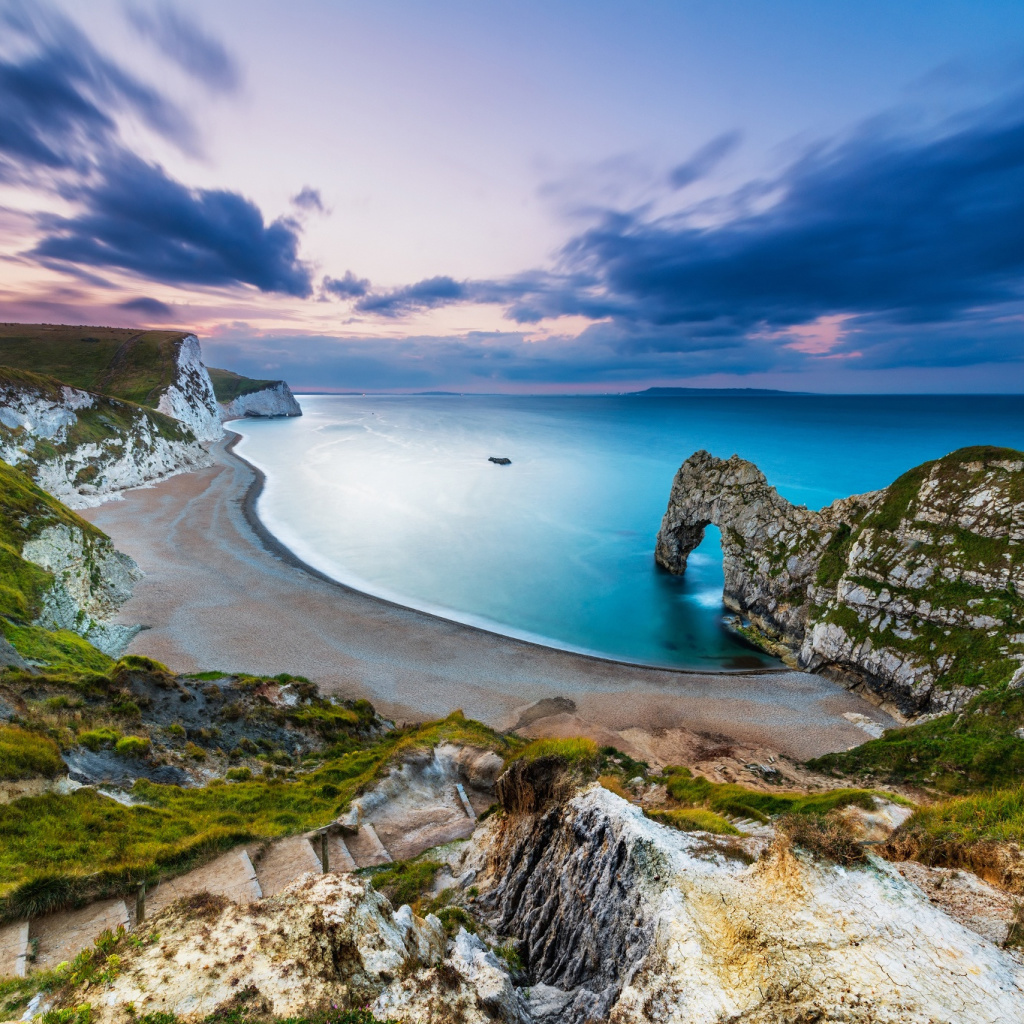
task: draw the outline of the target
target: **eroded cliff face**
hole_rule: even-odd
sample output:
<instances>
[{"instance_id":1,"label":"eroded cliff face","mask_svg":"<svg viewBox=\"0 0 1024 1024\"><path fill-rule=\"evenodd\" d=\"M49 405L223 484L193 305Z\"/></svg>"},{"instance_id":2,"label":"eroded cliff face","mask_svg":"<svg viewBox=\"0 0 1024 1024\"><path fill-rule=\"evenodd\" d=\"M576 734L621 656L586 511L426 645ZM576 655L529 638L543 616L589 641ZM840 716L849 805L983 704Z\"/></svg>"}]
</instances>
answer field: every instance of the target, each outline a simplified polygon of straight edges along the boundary
<instances>
[{"instance_id":1,"label":"eroded cliff face","mask_svg":"<svg viewBox=\"0 0 1024 1024\"><path fill-rule=\"evenodd\" d=\"M158 410L186 425L199 441L217 440L223 433L219 409L209 375L202 361L200 345L196 335L185 335L176 345L175 361L176 365L175 381L162 393L157 406Z\"/></svg>"},{"instance_id":2,"label":"eroded cliff face","mask_svg":"<svg viewBox=\"0 0 1024 1024\"><path fill-rule=\"evenodd\" d=\"M286 381L277 381L267 387L240 395L220 406L222 421L247 417L289 417L302 415L301 409Z\"/></svg>"},{"instance_id":3,"label":"eroded cliff face","mask_svg":"<svg viewBox=\"0 0 1024 1024\"><path fill-rule=\"evenodd\" d=\"M82 636L98 649L112 657L119 657L140 629L139 625L119 624L113 621L118 610L130 597L134 583L144 575L132 558L115 549L107 537L63 523L47 527L23 546L22 557L52 573L54 578L51 586L42 596L42 610L34 623L50 630L70 630Z\"/></svg>"},{"instance_id":4,"label":"eroded cliff face","mask_svg":"<svg viewBox=\"0 0 1024 1024\"><path fill-rule=\"evenodd\" d=\"M949 918L885 861L847 870L781 846L766 849L758 840L728 841L704 834L682 833L646 819L641 810L595 784L567 802L531 815L509 815L478 840L488 853L493 884L483 899L493 910L497 930L517 936L529 978L530 1008L536 1021L578 1024L592 1020L710 1024L724 1021L769 1024L806 1020L912 1024L956 1020L959 1024L1024 1019L1024 968L1018 959Z\"/></svg>"},{"instance_id":5,"label":"eroded cliff face","mask_svg":"<svg viewBox=\"0 0 1024 1024\"><path fill-rule=\"evenodd\" d=\"M724 461L702 451L688 458L677 473L657 541L656 560L670 572L681 573L709 523L722 532L725 604L751 624L759 641L806 670L827 672L860 689L906 717L957 710L979 689L1024 676L1024 562L1019 545L1024 538L1024 454L1010 449L980 447L963 449L909 471L884 490L840 500L817 512L793 505L779 495L756 466L736 456Z\"/></svg>"},{"instance_id":6,"label":"eroded cliff face","mask_svg":"<svg viewBox=\"0 0 1024 1024\"><path fill-rule=\"evenodd\" d=\"M141 406L63 385L55 379L21 371L1 370L0 375L0 458L26 472L46 491L72 508L95 506L121 490L172 474L208 465L211 457L188 428L168 417Z\"/></svg>"}]
</instances>

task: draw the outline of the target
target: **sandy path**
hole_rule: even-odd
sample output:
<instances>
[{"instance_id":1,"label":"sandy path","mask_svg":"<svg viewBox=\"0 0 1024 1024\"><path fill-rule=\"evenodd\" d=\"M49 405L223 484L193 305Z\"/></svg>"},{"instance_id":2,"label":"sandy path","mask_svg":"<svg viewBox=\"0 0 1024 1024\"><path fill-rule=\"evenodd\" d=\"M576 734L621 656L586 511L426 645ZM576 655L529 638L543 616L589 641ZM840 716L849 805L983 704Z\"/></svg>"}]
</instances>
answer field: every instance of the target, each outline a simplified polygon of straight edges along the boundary
<instances>
[{"instance_id":1,"label":"sandy path","mask_svg":"<svg viewBox=\"0 0 1024 1024\"><path fill-rule=\"evenodd\" d=\"M842 714L862 714L885 726L896 724L886 715L827 679L798 672L740 675L682 673L604 661L506 638L387 603L316 577L259 537L244 512L256 473L220 443L215 446L213 468L178 476L83 513L137 561L147 575L122 610L122 621L146 624L130 650L155 657L178 671L217 669L273 674L285 671L310 677L328 693L367 697L387 716L409 721L442 715L455 708L498 727L512 727L526 707L543 698L563 697L576 703L571 722L599 737L629 729L664 735L664 730L700 731L733 737L746 747L772 749L798 758L849 747L869 737Z\"/></svg>"}]
</instances>

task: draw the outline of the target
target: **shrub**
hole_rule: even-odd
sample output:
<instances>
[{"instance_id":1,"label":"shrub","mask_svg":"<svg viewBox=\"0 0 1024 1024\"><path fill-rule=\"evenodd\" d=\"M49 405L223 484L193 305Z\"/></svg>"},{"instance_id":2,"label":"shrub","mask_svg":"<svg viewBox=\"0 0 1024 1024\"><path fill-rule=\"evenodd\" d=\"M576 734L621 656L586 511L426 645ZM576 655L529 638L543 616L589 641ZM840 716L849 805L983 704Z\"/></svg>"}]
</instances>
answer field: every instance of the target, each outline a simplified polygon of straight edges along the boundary
<instances>
[{"instance_id":1,"label":"shrub","mask_svg":"<svg viewBox=\"0 0 1024 1024\"><path fill-rule=\"evenodd\" d=\"M176 739L184 739L186 735L186 729L179 723L176 722L166 726L166 731L168 735Z\"/></svg>"},{"instance_id":2,"label":"shrub","mask_svg":"<svg viewBox=\"0 0 1024 1024\"><path fill-rule=\"evenodd\" d=\"M191 741L186 743L185 748L186 755L197 761L205 760L206 756L206 751L201 747Z\"/></svg>"},{"instance_id":3,"label":"shrub","mask_svg":"<svg viewBox=\"0 0 1024 1024\"><path fill-rule=\"evenodd\" d=\"M545 757L557 757L572 765L588 766L596 764L599 756L599 749L595 741L585 738L578 737L562 739L540 739L532 741L515 756L529 763Z\"/></svg>"},{"instance_id":4,"label":"shrub","mask_svg":"<svg viewBox=\"0 0 1024 1024\"><path fill-rule=\"evenodd\" d=\"M600 775L597 780L602 787L627 801L631 799L631 794L627 791L618 777L613 775Z\"/></svg>"},{"instance_id":5,"label":"shrub","mask_svg":"<svg viewBox=\"0 0 1024 1024\"><path fill-rule=\"evenodd\" d=\"M77 738L80 743L95 753L104 747L113 746L121 738L121 734L118 730L108 727L103 727L80 733Z\"/></svg>"},{"instance_id":6,"label":"shrub","mask_svg":"<svg viewBox=\"0 0 1024 1024\"><path fill-rule=\"evenodd\" d=\"M252 779L252 771L247 767L236 767L228 769L226 776L228 780L240 782Z\"/></svg>"},{"instance_id":7,"label":"shrub","mask_svg":"<svg viewBox=\"0 0 1024 1024\"><path fill-rule=\"evenodd\" d=\"M441 867L440 863L430 860L413 860L394 863L381 868L370 869L368 873L375 889L387 897L395 907L405 904L414 905L431 890L436 876Z\"/></svg>"},{"instance_id":8,"label":"shrub","mask_svg":"<svg viewBox=\"0 0 1024 1024\"><path fill-rule=\"evenodd\" d=\"M114 749L117 754L127 757L145 757L149 752L151 747L151 743L148 737L134 736L125 736L117 741Z\"/></svg>"},{"instance_id":9,"label":"shrub","mask_svg":"<svg viewBox=\"0 0 1024 1024\"><path fill-rule=\"evenodd\" d=\"M50 778L63 774L65 767L56 744L50 739L15 726L0 726L0 779L14 780L40 776Z\"/></svg>"},{"instance_id":10,"label":"shrub","mask_svg":"<svg viewBox=\"0 0 1024 1024\"><path fill-rule=\"evenodd\" d=\"M777 821L777 828L790 842L818 855L845 866L864 862L866 858L863 848L852 836L848 824L833 810L827 814L786 814Z\"/></svg>"}]
</instances>

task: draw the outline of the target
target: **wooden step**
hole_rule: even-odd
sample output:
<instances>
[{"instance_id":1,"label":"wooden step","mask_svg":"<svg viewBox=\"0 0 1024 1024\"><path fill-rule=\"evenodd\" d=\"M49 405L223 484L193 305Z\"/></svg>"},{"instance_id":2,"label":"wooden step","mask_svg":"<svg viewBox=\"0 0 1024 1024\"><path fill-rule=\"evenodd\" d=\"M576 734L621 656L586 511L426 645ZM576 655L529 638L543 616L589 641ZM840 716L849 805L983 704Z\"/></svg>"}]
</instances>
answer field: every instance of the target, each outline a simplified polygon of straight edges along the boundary
<instances>
[{"instance_id":1,"label":"wooden step","mask_svg":"<svg viewBox=\"0 0 1024 1024\"><path fill-rule=\"evenodd\" d=\"M264 897L272 896L281 891L302 875L312 871L319 874L321 870L320 859L311 842L304 836L296 836L274 842L256 862L256 875Z\"/></svg>"},{"instance_id":2,"label":"wooden step","mask_svg":"<svg viewBox=\"0 0 1024 1024\"><path fill-rule=\"evenodd\" d=\"M150 918L180 898L206 892L221 896L243 905L258 899L263 895L257 876L245 848L237 848L222 855L209 863L186 874L164 880L146 895L146 917Z\"/></svg>"},{"instance_id":3,"label":"wooden step","mask_svg":"<svg viewBox=\"0 0 1024 1024\"><path fill-rule=\"evenodd\" d=\"M29 940L29 921L23 921L0 926L0 978L9 977L25 977L27 972L27 959Z\"/></svg>"},{"instance_id":4,"label":"wooden step","mask_svg":"<svg viewBox=\"0 0 1024 1024\"><path fill-rule=\"evenodd\" d=\"M64 911L31 920L29 927L29 940L38 942L33 970L50 969L65 961L70 961L82 950L92 945L104 930L116 931L119 926L129 927L128 911L124 900L105 900L78 910Z\"/></svg>"}]
</instances>

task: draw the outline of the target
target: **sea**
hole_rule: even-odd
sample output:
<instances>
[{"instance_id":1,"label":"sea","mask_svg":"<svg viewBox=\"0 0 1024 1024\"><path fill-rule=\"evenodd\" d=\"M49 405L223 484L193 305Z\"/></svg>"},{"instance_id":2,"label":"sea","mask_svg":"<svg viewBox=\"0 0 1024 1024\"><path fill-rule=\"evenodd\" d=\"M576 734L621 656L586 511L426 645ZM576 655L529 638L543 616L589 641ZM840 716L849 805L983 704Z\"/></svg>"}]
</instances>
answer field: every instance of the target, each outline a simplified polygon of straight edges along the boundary
<instances>
[{"instance_id":1,"label":"sea","mask_svg":"<svg viewBox=\"0 0 1024 1024\"><path fill-rule=\"evenodd\" d=\"M264 524L297 557L342 584L400 604L507 635L621 661L700 670L743 670L779 664L729 630L723 605L720 536L711 526L682 578L666 574L653 563L655 541L675 473L684 459L701 448L723 458L735 453L756 463L786 499L816 509L840 497L884 487L907 469L966 445L989 444L1024 449L1024 396L836 396L806 395L650 397L346 396L300 395L302 418L234 420L229 427L242 435L236 451L267 476L256 511ZM491 457L511 459L509 466L491 463Z\"/></svg>"}]
</instances>

